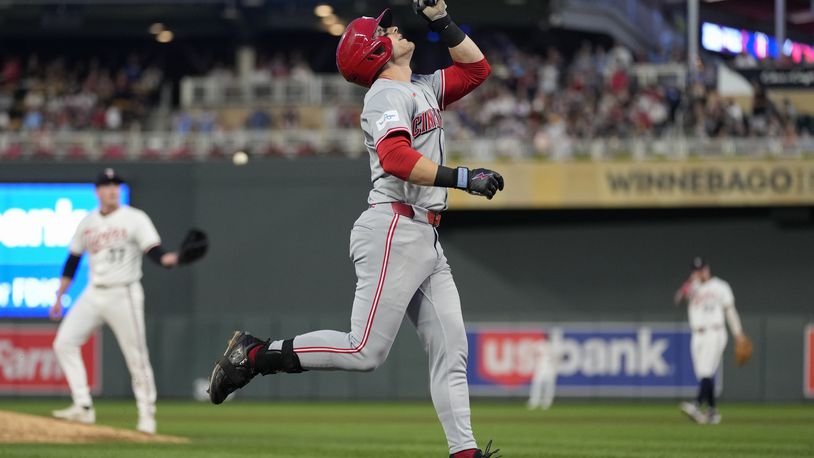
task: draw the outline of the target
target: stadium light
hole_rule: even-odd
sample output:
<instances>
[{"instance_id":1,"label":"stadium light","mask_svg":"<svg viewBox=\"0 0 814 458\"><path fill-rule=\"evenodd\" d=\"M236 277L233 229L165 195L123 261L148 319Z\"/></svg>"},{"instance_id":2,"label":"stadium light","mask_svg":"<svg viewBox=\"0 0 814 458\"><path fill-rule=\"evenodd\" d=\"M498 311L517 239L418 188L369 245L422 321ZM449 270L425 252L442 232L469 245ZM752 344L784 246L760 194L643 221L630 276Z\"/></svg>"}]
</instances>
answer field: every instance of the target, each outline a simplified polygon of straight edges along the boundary
<instances>
[{"instance_id":1,"label":"stadium light","mask_svg":"<svg viewBox=\"0 0 814 458\"><path fill-rule=\"evenodd\" d=\"M172 41L174 37L174 33L169 30L164 30L162 31L156 35L156 40L161 43L168 43Z\"/></svg>"},{"instance_id":2,"label":"stadium light","mask_svg":"<svg viewBox=\"0 0 814 458\"><path fill-rule=\"evenodd\" d=\"M328 27L328 31L331 35L336 36L340 36L344 33L345 29L345 26L339 23L335 23L329 26Z\"/></svg>"},{"instance_id":3,"label":"stadium light","mask_svg":"<svg viewBox=\"0 0 814 458\"><path fill-rule=\"evenodd\" d=\"M326 17L333 14L333 9L330 5L324 4L319 4L321 5L317 5L314 9L314 14L319 17L322 18Z\"/></svg>"},{"instance_id":4,"label":"stadium light","mask_svg":"<svg viewBox=\"0 0 814 458\"><path fill-rule=\"evenodd\" d=\"M321 19L323 24L327 26L330 26L334 24L338 23L338 18L335 14L331 14L327 16L326 16Z\"/></svg>"},{"instance_id":5,"label":"stadium light","mask_svg":"<svg viewBox=\"0 0 814 458\"><path fill-rule=\"evenodd\" d=\"M163 23L161 23L157 22L152 24L149 28L149 33L153 35L157 35L166 29Z\"/></svg>"}]
</instances>

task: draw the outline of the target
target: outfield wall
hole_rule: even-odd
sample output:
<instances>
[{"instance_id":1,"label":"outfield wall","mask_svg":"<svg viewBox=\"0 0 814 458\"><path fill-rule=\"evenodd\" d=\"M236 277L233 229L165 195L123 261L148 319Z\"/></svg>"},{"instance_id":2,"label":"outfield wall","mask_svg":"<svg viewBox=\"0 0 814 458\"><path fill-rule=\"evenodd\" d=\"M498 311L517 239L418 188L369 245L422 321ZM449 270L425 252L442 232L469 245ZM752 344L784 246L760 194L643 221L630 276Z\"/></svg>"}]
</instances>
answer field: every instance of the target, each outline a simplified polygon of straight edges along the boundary
<instances>
[{"instance_id":1,"label":"outfield wall","mask_svg":"<svg viewBox=\"0 0 814 458\"><path fill-rule=\"evenodd\" d=\"M756 359L744 369L735 369L728 351L724 369L725 398L743 400L795 401L803 399L803 329L814 320L811 226L779 223L775 215L805 223L808 209L789 214L757 208L654 211L542 211L452 212L445 215L440 234L461 294L467 322L684 322L685 312L671 306L672 293L687 274L688 259L697 253L707 255L714 271L732 284L745 326L756 342ZM347 327L355 280L348 254L349 227L364 208L370 175L365 160L302 159L254 162L244 168L225 163L177 164L122 164L118 169L132 184L132 203L148 212L168 245L176 244L189 226L205 228L213 245L204 263L167 272L145 261L149 345L161 397L189 397L193 390L193 379L205 378L233 328L246 328L258 334L285 337L307 329ZM344 399L427 398L427 361L409 323L404 326L386 364L373 374L325 373L270 377L243 390L241 396ZM86 164L2 163L0 181L82 181L93 177L100 167ZM130 396L130 380L111 333L104 331L102 389L105 396Z\"/></svg>"}]
</instances>

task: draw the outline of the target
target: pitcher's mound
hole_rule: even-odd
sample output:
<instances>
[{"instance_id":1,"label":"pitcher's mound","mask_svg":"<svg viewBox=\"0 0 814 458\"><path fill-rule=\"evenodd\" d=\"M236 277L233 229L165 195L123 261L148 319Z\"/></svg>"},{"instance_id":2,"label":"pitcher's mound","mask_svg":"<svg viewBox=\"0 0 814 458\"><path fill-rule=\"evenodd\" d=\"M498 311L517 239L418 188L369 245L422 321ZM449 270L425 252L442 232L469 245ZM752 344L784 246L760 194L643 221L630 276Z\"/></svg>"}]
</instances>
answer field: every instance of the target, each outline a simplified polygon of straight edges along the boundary
<instances>
[{"instance_id":1,"label":"pitcher's mound","mask_svg":"<svg viewBox=\"0 0 814 458\"><path fill-rule=\"evenodd\" d=\"M126 430L106 426L81 424L50 418L0 410L0 443L80 443L122 441L135 442L164 443L186 443L190 441L186 438L162 435L149 435L133 430Z\"/></svg>"}]
</instances>

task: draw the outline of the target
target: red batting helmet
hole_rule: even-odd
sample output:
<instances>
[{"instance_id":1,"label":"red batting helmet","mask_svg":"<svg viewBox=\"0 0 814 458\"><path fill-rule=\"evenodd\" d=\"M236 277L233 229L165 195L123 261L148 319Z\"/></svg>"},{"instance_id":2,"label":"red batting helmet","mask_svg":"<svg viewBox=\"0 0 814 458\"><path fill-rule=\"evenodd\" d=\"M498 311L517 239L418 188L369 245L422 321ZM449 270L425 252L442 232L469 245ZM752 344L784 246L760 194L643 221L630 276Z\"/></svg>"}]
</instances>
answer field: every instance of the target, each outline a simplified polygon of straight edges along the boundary
<instances>
[{"instance_id":1,"label":"red batting helmet","mask_svg":"<svg viewBox=\"0 0 814 458\"><path fill-rule=\"evenodd\" d=\"M377 18L363 17L353 20L347 27L339 42L336 53L336 61L339 71L347 81L367 87L371 86L380 69L389 61L392 55L393 48L391 40L387 37L383 36L376 37L375 34L378 26L385 28L392 26L392 14L389 9L385 9Z\"/></svg>"}]
</instances>

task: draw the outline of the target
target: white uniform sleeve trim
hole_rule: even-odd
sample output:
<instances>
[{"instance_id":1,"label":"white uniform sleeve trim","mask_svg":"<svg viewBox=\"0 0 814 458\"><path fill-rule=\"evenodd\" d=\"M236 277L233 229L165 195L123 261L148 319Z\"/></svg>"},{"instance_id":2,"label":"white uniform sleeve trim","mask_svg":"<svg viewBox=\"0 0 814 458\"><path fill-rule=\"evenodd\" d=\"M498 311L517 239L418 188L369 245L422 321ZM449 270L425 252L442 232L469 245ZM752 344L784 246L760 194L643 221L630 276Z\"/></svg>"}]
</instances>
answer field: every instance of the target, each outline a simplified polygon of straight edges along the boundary
<instances>
[{"instance_id":1,"label":"white uniform sleeve trim","mask_svg":"<svg viewBox=\"0 0 814 458\"><path fill-rule=\"evenodd\" d=\"M374 146L377 149L380 142L389 136L394 132L401 131L407 132L411 139L412 141L412 136L409 130L405 127L399 126L400 127L396 127L388 129L376 142Z\"/></svg>"},{"instance_id":2,"label":"white uniform sleeve trim","mask_svg":"<svg viewBox=\"0 0 814 458\"><path fill-rule=\"evenodd\" d=\"M152 250L152 249L161 245L161 243L159 242L149 245L145 250L144 248L143 253L147 253Z\"/></svg>"}]
</instances>

